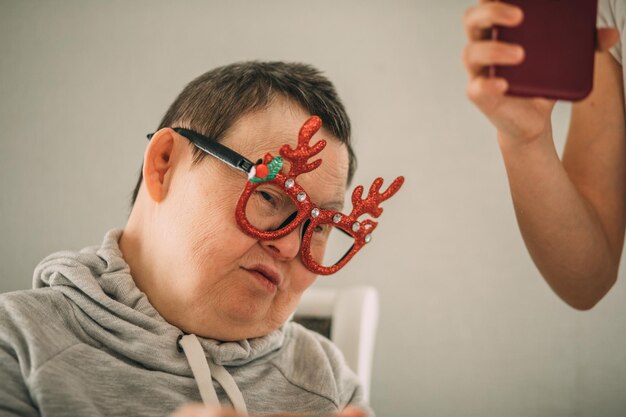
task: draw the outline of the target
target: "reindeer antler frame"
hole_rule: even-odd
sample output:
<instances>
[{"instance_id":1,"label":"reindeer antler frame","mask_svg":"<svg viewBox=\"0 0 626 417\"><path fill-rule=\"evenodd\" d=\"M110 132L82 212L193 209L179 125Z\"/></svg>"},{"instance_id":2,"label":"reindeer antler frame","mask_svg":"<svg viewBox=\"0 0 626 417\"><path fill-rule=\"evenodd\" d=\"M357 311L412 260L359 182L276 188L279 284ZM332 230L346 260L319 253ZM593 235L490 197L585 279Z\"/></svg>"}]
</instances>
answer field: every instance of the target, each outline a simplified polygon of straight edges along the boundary
<instances>
[{"instance_id":1,"label":"reindeer antler frame","mask_svg":"<svg viewBox=\"0 0 626 417\"><path fill-rule=\"evenodd\" d=\"M296 177L320 167L322 159L307 161L322 151L327 143L323 139L311 146L310 141L313 135L321 128L322 122L318 116L312 116L302 126L299 133L297 147L294 149L287 145L282 146L279 152L281 156L273 157L270 153L265 156L262 163L257 165L249 171L249 179L237 205L236 216L239 225L244 232L250 236L262 240L273 240L281 238L290 233L306 220L310 221L302 240L301 253L303 264L310 270L321 275L328 275L338 271L367 243L371 240L372 233L378 223L370 219L359 222L360 217L367 214L375 218L379 217L383 210L379 204L393 196L403 184L404 178L400 176L383 192L379 192L383 182L383 178L377 178L371 186L366 198L362 198L363 186L356 187L352 195L353 211L348 215L332 210L322 210L314 204L307 193L296 181ZM269 231L256 229L249 221L246 215L246 207L253 192L263 183L271 184L283 190L297 207L297 215L287 224L278 230ZM312 233L319 224L329 224L340 229L354 238L354 243L347 253L334 265L326 267L316 262L311 255L310 246ZM291 164L287 174L282 168L283 158Z\"/></svg>"}]
</instances>

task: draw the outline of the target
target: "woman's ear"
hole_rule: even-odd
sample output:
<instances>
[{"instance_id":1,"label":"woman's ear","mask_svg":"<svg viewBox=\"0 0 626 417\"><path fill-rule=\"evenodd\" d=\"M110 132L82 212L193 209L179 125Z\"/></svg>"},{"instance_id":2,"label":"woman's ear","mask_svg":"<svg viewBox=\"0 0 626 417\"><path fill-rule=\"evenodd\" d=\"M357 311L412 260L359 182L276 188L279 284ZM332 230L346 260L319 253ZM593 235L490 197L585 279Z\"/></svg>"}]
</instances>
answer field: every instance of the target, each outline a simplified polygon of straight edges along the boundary
<instances>
[{"instance_id":1,"label":"woman's ear","mask_svg":"<svg viewBox=\"0 0 626 417\"><path fill-rule=\"evenodd\" d=\"M152 137L148 146L145 151L143 167L143 176L148 193L152 200L158 203L162 201L167 194L171 178L173 162L175 157L176 141L175 133L170 128L164 128L156 132Z\"/></svg>"}]
</instances>

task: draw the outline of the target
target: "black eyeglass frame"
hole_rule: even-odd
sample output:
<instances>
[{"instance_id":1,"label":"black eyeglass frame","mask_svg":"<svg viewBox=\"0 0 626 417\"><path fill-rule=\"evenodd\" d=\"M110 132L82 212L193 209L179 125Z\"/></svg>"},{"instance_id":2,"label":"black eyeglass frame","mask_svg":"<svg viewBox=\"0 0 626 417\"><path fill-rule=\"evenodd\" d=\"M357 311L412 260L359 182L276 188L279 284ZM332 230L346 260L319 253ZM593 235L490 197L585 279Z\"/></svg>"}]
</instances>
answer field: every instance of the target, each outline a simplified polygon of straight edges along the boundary
<instances>
[{"instance_id":1,"label":"black eyeglass frame","mask_svg":"<svg viewBox=\"0 0 626 417\"><path fill-rule=\"evenodd\" d=\"M212 139L189 129L181 128L171 128L173 130L189 140L194 145L206 153L218 159L234 168L243 172L248 175L255 164L240 154L218 142L216 139ZM147 139L149 140L154 136L154 132L147 135Z\"/></svg>"}]
</instances>

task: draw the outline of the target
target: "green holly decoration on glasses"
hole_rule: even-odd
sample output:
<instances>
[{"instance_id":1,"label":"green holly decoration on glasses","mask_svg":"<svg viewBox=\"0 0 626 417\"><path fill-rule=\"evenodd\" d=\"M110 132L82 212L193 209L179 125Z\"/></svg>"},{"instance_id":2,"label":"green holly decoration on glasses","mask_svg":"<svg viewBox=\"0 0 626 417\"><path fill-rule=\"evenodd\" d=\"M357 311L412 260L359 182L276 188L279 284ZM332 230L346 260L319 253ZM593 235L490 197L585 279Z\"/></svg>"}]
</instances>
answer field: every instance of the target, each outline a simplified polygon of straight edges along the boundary
<instances>
[{"instance_id":1,"label":"green holly decoration on glasses","mask_svg":"<svg viewBox=\"0 0 626 417\"><path fill-rule=\"evenodd\" d=\"M258 183L270 181L274 179L280 171L283 165L283 158L279 156L275 156L268 164L259 163L253 167L249 175L249 181L253 183Z\"/></svg>"}]
</instances>

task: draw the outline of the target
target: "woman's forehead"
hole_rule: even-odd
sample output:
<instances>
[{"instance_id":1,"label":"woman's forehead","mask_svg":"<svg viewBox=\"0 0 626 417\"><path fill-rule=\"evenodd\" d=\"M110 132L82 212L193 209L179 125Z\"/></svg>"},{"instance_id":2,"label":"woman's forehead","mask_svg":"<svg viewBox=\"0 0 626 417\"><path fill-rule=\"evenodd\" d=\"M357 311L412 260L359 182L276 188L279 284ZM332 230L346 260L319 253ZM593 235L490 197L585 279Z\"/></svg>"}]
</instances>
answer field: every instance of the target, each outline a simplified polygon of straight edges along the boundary
<instances>
[{"instance_id":1,"label":"woman's forehead","mask_svg":"<svg viewBox=\"0 0 626 417\"><path fill-rule=\"evenodd\" d=\"M276 153L280 147L285 144L295 145L297 143L298 133L303 124L311 116L300 105L282 97L276 97L269 106L263 109L246 114L239 118L228 130L223 140L225 144L230 145L234 148L241 147L241 151L260 152L268 152ZM330 139L334 137L323 128L313 137L312 142L323 138Z\"/></svg>"},{"instance_id":2,"label":"woman's forehead","mask_svg":"<svg viewBox=\"0 0 626 417\"><path fill-rule=\"evenodd\" d=\"M252 160L253 156L249 153L255 153L260 154L265 152L277 153L279 148L283 145L287 144L295 146L299 130L302 124L307 118L303 111L300 118L291 113L286 113L278 109L274 109L272 105L269 109L249 114L242 117L229 129L226 135L223 139L223 143L248 157ZM322 131L320 131L313 140L320 140Z\"/></svg>"},{"instance_id":3,"label":"woman's forehead","mask_svg":"<svg viewBox=\"0 0 626 417\"><path fill-rule=\"evenodd\" d=\"M262 158L268 153L278 157L280 148L286 144L293 148L297 146L299 131L303 124L311 116L298 105L285 100L277 99L268 108L242 116L228 131L221 142L254 162ZM324 138L328 144L318 155L313 156L310 160L322 159L323 163L315 170L297 177L297 181L304 187L310 188L311 197L315 198L316 193L321 201L317 201L320 205L330 198L336 200L340 195L343 200L349 165L349 159L346 145L342 143L323 127L311 138L311 146ZM289 161L285 161L285 169L289 168Z\"/></svg>"},{"instance_id":4,"label":"woman's forehead","mask_svg":"<svg viewBox=\"0 0 626 417\"><path fill-rule=\"evenodd\" d=\"M260 111L252 117L243 117L227 134L222 143L246 157L254 163L269 153L273 156L278 156L280 148L286 144L293 148L297 146L298 131L308 117L303 111L299 118L289 114L283 119L277 118L275 113L264 119ZM316 170L299 175L296 180L310 193L312 199L321 206L332 204L342 203L345 192L349 163L347 147L327 131L322 129L311 138L311 145L323 139L326 140L326 146L320 153L312 157L310 161L322 159L322 163ZM288 171L290 165L289 161L285 160L284 170Z\"/></svg>"}]
</instances>

